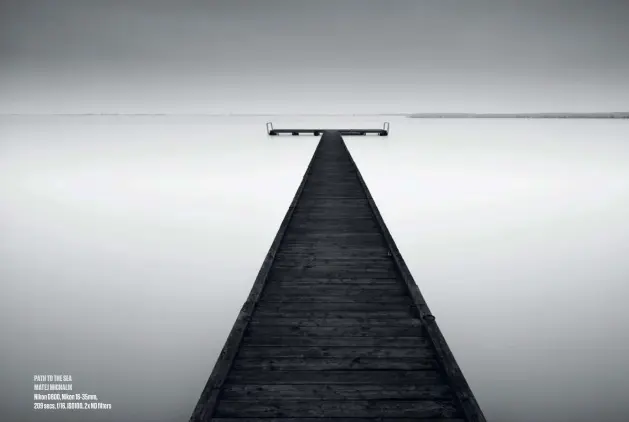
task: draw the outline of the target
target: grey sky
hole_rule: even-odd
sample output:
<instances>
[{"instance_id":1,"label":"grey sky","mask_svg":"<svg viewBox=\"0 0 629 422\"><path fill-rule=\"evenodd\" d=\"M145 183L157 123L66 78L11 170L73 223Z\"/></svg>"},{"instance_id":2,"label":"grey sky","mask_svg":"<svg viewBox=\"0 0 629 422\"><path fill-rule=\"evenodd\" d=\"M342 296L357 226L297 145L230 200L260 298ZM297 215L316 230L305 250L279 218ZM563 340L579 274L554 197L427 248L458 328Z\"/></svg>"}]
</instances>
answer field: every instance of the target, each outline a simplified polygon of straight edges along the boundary
<instances>
[{"instance_id":1,"label":"grey sky","mask_svg":"<svg viewBox=\"0 0 629 422\"><path fill-rule=\"evenodd\" d=\"M276 0L174 1L158 0L3 0L0 15L0 112L326 112L523 111L612 111L629 109L629 51L629 1L564 1L552 0L500 1L338 0L330 1Z\"/></svg>"}]
</instances>

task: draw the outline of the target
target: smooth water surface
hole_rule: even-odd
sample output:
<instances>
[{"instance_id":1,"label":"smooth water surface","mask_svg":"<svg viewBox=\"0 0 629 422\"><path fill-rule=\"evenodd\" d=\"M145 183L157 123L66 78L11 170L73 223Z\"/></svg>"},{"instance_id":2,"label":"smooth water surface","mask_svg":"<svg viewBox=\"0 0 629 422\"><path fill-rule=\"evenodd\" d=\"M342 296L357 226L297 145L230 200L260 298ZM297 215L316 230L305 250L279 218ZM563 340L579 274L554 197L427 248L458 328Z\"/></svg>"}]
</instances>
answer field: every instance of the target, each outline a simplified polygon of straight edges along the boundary
<instances>
[{"instance_id":1,"label":"smooth water surface","mask_svg":"<svg viewBox=\"0 0 629 422\"><path fill-rule=\"evenodd\" d=\"M0 304L1 406L9 421L185 421L189 417L299 183L319 138L308 136L266 137L263 117L1 117L0 126L0 279L4 286ZM392 118L390 137L351 137L345 139L401 251L489 420L515 422L624 421L629 410L629 311L625 306L629 271L629 121L548 120L421 120ZM33 412L33 374L71 373L75 392L95 393L102 402L112 404L112 411L74 412ZM274 118L274 126L381 127L382 119L326 117Z\"/></svg>"}]
</instances>

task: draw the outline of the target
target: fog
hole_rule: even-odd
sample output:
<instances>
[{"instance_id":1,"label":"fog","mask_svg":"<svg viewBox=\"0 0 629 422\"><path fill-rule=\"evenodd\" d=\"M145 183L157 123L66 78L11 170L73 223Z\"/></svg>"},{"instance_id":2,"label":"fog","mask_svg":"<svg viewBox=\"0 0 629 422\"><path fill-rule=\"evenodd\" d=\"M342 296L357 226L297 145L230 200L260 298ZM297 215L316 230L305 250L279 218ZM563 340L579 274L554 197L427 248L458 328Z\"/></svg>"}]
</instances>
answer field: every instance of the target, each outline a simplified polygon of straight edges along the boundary
<instances>
[{"instance_id":1,"label":"fog","mask_svg":"<svg viewBox=\"0 0 629 422\"><path fill-rule=\"evenodd\" d=\"M229 113L233 112L272 113L564 112L625 111L629 108L629 3L625 0L530 0L523 1L481 0L468 1L454 0L264 0L107 0L2 0L0 8L0 113L150 113Z\"/></svg>"},{"instance_id":2,"label":"fog","mask_svg":"<svg viewBox=\"0 0 629 422\"><path fill-rule=\"evenodd\" d=\"M263 117L3 117L0 126L0 266L1 404L6 421L184 421L189 417L307 166L319 138L311 137L267 137ZM393 118L390 137L348 137L346 141L386 222L489 421L624 421L629 408L623 392L629 391L629 313L624 306L629 275L629 143L629 125L624 121L424 120ZM33 378L37 374L72 374L74 391L95 394L113 410L85 412L33 411ZM276 118L274 126L379 127L383 121L346 118L284 118Z\"/></svg>"}]
</instances>

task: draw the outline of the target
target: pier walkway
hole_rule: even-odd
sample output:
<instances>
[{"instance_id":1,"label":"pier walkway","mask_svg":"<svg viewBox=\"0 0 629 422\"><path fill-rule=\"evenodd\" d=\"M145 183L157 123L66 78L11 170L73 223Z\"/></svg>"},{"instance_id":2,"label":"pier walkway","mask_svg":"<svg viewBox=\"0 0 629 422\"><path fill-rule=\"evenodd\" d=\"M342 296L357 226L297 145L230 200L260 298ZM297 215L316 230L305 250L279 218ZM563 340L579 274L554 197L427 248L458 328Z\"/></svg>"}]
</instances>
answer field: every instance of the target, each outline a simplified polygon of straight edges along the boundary
<instances>
[{"instance_id":1,"label":"pier walkway","mask_svg":"<svg viewBox=\"0 0 629 422\"><path fill-rule=\"evenodd\" d=\"M301 184L273 243L248 298L235 323L190 421L243 422L259 421L276 422L387 421L484 422L485 418L389 233L339 132L324 132Z\"/></svg>"}]
</instances>

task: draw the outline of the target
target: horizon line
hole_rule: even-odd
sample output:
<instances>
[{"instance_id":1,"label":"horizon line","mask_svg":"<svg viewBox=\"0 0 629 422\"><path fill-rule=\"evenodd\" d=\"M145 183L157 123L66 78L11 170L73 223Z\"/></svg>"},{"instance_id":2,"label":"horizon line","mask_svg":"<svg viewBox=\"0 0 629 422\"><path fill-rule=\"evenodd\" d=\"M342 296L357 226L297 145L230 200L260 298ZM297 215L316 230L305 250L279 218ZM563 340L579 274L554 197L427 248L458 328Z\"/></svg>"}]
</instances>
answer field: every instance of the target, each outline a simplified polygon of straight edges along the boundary
<instances>
[{"instance_id":1,"label":"horizon line","mask_svg":"<svg viewBox=\"0 0 629 422\"><path fill-rule=\"evenodd\" d=\"M0 113L0 116L214 116L219 117L242 116L350 116L405 116L407 117L420 116L522 116L561 115L579 115L583 116L592 115L625 115L629 116L629 111L607 111L585 112L569 112L564 112L442 112L378 113L236 113L232 112L222 113L129 113L107 112L60 113Z\"/></svg>"}]
</instances>

